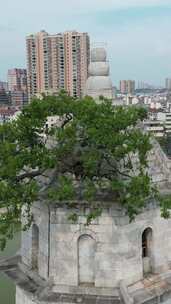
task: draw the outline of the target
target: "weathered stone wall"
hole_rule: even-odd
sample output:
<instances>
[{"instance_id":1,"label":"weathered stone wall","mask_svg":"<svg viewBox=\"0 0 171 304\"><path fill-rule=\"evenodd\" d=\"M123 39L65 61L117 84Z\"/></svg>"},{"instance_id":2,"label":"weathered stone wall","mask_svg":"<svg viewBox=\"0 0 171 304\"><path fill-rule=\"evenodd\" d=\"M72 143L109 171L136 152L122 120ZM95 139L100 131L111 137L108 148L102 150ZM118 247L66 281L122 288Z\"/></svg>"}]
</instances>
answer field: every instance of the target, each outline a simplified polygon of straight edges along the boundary
<instances>
[{"instance_id":1,"label":"weathered stone wall","mask_svg":"<svg viewBox=\"0 0 171 304\"><path fill-rule=\"evenodd\" d=\"M159 188L163 188L164 187L166 189L169 183L170 185L171 181L171 159L168 158L157 141L154 139L153 138L152 143L153 147L149 154L148 160L149 164L149 173L152 178L153 182L156 184L158 184Z\"/></svg>"},{"instance_id":2,"label":"weathered stone wall","mask_svg":"<svg viewBox=\"0 0 171 304\"><path fill-rule=\"evenodd\" d=\"M16 287L16 304L33 304L37 303L33 300L33 297L29 294L28 294L23 290L18 287Z\"/></svg>"},{"instance_id":3,"label":"weathered stone wall","mask_svg":"<svg viewBox=\"0 0 171 304\"><path fill-rule=\"evenodd\" d=\"M85 226L85 211L80 209L79 216L77 223L71 224L68 220L70 210L59 208L51 210L50 219L50 226L47 212L45 215L45 209L39 206L34 209L36 223L39 228L39 275L44 278L48 278L48 271L50 279L53 279L54 285L78 286L80 282L80 272L79 241L81 236L87 236L94 240L95 244L93 253L90 248L88 254L85 250L85 256L94 255L94 265L88 267L94 270L94 285L97 287L118 287L120 281L124 280L127 284L131 284L143 278L142 245L142 234L145 229L149 227L152 229L152 238L151 259L152 269L154 273L159 273L168 269L171 265L171 220L166 220L161 218L159 209L153 208L139 215L134 222L130 223L128 218L118 209L107 209L103 212L102 216L89 226ZM30 228L30 231L24 233L22 246L23 262L31 268L31 246L32 232ZM50 238L48 241L48 234Z\"/></svg>"},{"instance_id":4,"label":"weathered stone wall","mask_svg":"<svg viewBox=\"0 0 171 304\"><path fill-rule=\"evenodd\" d=\"M35 299L35 297L29 293L28 293L22 289L18 287L16 289L16 304L49 304L48 302L41 301L41 302ZM59 302L58 302L50 302L50 304L63 304ZM68 304L70 303L62 303L64 304ZM72 304L74 304L73 302Z\"/></svg>"},{"instance_id":5,"label":"weathered stone wall","mask_svg":"<svg viewBox=\"0 0 171 304\"><path fill-rule=\"evenodd\" d=\"M48 266L49 244L49 238L48 234L49 220L49 211L47 206L46 206L42 203L36 203L36 207L33 207L34 221L34 222L37 226L39 230L39 249L38 264L39 274L42 278L47 279L48 277ZM27 231L22 233L21 249L22 261L25 265L27 265L31 270L32 268L32 256L34 253L34 248L32 248L33 239L32 238L32 228Z\"/></svg>"},{"instance_id":6,"label":"weathered stone wall","mask_svg":"<svg viewBox=\"0 0 171 304\"><path fill-rule=\"evenodd\" d=\"M169 238L171 226L171 221L162 219L159 210L151 210L140 215L134 223L129 224L128 218L116 216L115 210L110 210L110 215L107 210L94 224L87 227L84 224L84 217L80 216L79 222L75 225L68 225L67 220L68 213L58 209L57 217L53 216L53 221L51 225L51 249L50 272L56 284L79 285L78 248L78 240L81 235L88 235L95 239L96 243L95 262L95 287L111 287L118 286L121 279L130 284L142 279L143 275L142 262L142 233L146 228L151 227L153 232L153 242L152 257L153 271L158 272L165 271L168 267L170 257L168 257L169 249L171 242Z\"/></svg>"}]
</instances>

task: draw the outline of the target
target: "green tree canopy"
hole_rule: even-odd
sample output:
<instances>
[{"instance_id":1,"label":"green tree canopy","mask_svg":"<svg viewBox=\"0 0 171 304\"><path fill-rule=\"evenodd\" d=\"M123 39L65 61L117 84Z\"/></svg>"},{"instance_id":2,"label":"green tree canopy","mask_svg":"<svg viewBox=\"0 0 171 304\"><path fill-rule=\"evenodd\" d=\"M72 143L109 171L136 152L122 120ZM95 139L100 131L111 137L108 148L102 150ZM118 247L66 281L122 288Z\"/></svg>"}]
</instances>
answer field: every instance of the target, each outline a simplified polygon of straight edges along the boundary
<instances>
[{"instance_id":1,"label":"green tree canopy","mask_svg":"<svg viewBox=\"0 0 171 304\"><path fill-rule=\"evenodd\" d=\"M0 225L1 247L5 246L6 239L13 236L16 225L20 223L21 213L24 206L28 227L32 219L30 208L35 200L39 199L40 185L38 177L46 175L51 169L53 173L53 182L48 189L48 200L52 203L68 202L68 207L73 206L73 202L79 199L85 201L89 204L90 212L87 216L87 223L91 223L91 219L99 215L102 210L108 195L108 200L112 204L118 202L124 206L131 219L144 207L152 192L151 182L147 172L147 155L151 147L149 135L144 133L141 129L137 127L137 123L145 118L147 114L143 108L133 107L113 107L110 101L105 101L98 105L94 100L88 97L81 100L76 100L64 93L60 93L57 97L45 97L41 100L34 100L24 108L18 119L10 123L6 123L0 126ZM59 115L59 123L50 128L46 128L47 116ZM76 218L73 213L72 219Z\"/></svg>"}]
</instances>

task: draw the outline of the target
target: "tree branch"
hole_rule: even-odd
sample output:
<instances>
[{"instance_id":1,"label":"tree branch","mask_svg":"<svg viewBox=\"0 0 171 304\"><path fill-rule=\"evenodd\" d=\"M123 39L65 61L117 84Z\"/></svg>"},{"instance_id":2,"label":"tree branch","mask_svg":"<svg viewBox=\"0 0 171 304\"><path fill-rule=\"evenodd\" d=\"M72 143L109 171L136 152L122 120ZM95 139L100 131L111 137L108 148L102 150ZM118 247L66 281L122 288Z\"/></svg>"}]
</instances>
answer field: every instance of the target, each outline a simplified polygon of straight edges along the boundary
<instances>
[{"instance_id":1,"label":"tree branch","mask_svg":"<svg viewBox=\"0 0 171 304\"><path fill-rule=\"evenodd\" d=\"M70 114L66 114L66 118L62 124L61 126L62 130L65 126L66 124L67 126L67 122L68 124L73 118L74 117Z\"/></svg>"},{"instance_id":2,"label":"tree branch","mask_svg":"<svg viewBox=\"0 0 171 304\"><path fill-rule=\"evenodd\" d=\"M16 177L16 181L19 182L27 178L32 178L36 177L40 175L42 175L43 171L39 170L34 170L36 171L27 172L20 175Z\"/></svg>"},{"instance_id":3,"label":"tree branch","mask_svg":"<svg viewBox=\"0 0 171 304\"><path fill-rule=\"evenodd\" d=\"M121 172L118 167L113 165L114 164L111 164L110 160L106 157L104 155L105 160L107 161L108 165L112 167L116 172L117 173L128 178L132 178L130 177L132 176L124 172Z\"/></svg>"}]
</instances>

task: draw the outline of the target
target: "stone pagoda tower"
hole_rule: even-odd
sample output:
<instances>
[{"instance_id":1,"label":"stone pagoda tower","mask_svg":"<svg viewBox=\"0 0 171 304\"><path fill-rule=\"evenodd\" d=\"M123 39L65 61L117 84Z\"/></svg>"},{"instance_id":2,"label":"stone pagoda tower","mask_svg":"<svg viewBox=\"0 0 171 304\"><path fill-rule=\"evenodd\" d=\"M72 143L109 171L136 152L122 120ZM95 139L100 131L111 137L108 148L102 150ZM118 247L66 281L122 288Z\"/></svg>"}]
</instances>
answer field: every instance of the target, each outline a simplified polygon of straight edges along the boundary
<instances>
[{"instance_id":1,"label":"stone pagoda tower","mask_svg":"<svg viewBox=\"0 0 171 304\"><path fill-rule=\"evenodd\" d=\"M16 284L16 304L74 304L78 303L89 304L126 304L159 303L171 296L171 219L166 220L161 217L160 209L153 201L131 224L121 205L115 205L111 208L106 206L101 216L88 226L85 225L85 216L88 206L78 202L78 208L73 211L78 213L78 220L73 225L68 219L70 212L65 205L61 207L55 204L50 205L46 204L46 197L35 203L32 209L34 217L34 222L28 231L22 233L22 239L21 250L18 256L1 262L0 267ZM149 157L150 173L154 182L158 182L163 189L167 183L171 181L171 164L156 142Z\"/></svg>"},{"instance_id":2,"label":"stone pagoda tower","mask_svg":"<svg viewBox=\"0 0 171 304\"><path fill-rule=\"evenodd\" d=\"M109 64L107 61L107 57L106 50L103 48L93 48L91 52L91 64L90 62L88 73L89 71L89 77L87 80L86 84L85 95L92 96L95 100L99 100L99 97L102 96L109 99L113 99L112 81L111 80L109 74L110 76L110 71Z\"/></svg>"},{"instance_id":3,"label":"stone pagoda tower","mask_svg":"<svg viewBox=\"0 0 171 304\"><path fill-rule=\"evenodd\" d=\"M0 263L0 271L4 271L16 284L16 304L75 304L79 303L86 304L141 304L160 303L171 296L171 219L165 219L161 217L161 211L156 202L151 202L148 207L131 222L122 206L105 202L102 215L87 226L85 216L89 210L89 204L81 201L76 202L77 206L72 210L67 208L67 203L60 206L55 201L49 205L46 193L48 186L52 182L50 178L43 182L42 198L33 205L32 210L34 220L29 230L22 233L21 249L18 255ZM109 66L106 60L106 51L102 48L92 49L89 71L90 76L87 81L86 94L98 100L100 95L112 100L112 83L109 76ZM171 162L161 149L158 143L154 142L149 157L149 173L154 183L158 184L164 191L171 183ZM77 220L73 224L69 219L70 213L77 213Z\"/></svg>"}]
</instances>

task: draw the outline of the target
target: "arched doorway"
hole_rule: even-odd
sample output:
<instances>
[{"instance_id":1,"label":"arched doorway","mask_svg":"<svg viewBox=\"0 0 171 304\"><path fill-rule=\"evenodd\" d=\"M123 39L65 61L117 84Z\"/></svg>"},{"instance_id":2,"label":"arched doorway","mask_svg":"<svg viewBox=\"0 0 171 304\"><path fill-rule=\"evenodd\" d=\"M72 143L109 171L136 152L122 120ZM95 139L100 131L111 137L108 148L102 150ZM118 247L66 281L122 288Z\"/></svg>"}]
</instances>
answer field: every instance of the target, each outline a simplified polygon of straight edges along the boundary
<instances>
[{"instance_id":1,"label":"arched doorway","mask_svg":"<svg viewBox=\"0 0 171 304\"><path fill-rule=\"evenodd\" d=\"M79 263L78 267L79 279L79 284L84 284L93 285L95 282L95 256L96 244L95 240L90 236L88 235L84 235L80 237L78 241L78 255Z\"/></svg>"},{"instance_id":2,"label":"arched doorway","mask_svg":"<svg viewBox=\"0 0 171 304\"><path fill-rule=\"evenodd\" d=\"M39 229L37 225L35 224L33 224L32 229L32 269L36 271L38 271L38 267L39 251Z\"/></svg>"},{"instance_id":3,"label":"arched doorway","mask_svg":"<svg viewBox=\"0 0 171 304\"><path fill-rule=\"evenodd\" d=\"M146 274L151 273L152 271L152 237L153 233L151 228L146 228L143 233L142 236L142 250L143 268L143 273Z\"/></svg>"}]
</instances>

